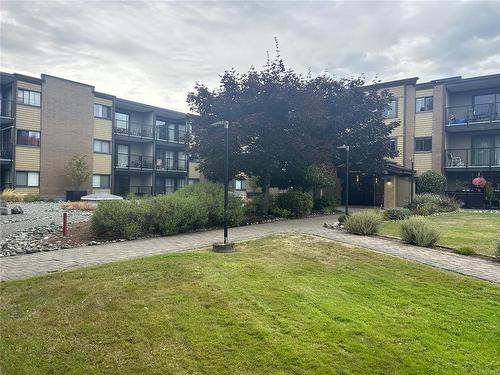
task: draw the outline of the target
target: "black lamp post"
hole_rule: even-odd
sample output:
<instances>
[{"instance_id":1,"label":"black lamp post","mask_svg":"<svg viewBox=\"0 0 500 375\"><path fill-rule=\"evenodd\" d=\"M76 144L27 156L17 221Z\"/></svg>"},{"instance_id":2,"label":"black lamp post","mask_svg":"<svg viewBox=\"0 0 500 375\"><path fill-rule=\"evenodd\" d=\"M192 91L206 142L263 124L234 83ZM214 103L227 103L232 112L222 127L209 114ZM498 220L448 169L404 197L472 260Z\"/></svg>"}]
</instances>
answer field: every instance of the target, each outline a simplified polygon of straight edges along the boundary
<instances>
[{"instance_id":1,"label":"black lamp post","mask_svg":"<svg viewBox=\"0 0 500 375\"><path fill-rule=\"evenodd\" d=\"M349 156L350 146L346 145L343 145L336 148L341 149L345 149L346 151L346 180L345 185L346 189L345 200L345 215L348 216L349 200Z\"/></svg>"},{"instance_id":2,"label":"black lamp post","mask_svg":"<svg viewBox=\"0 0 500 375\"><path fill-rule=\"evenodd\" d=\"M229 121L220 121L215 123L211 124L211 126L217 126L224 125L224 239L223 243L217 243L213 245L213 250L217 252L234 252L234 245L228 241L228 204L229 174L228 170L229 156L228 134L229 126Z\"/></svg>"}]
</instances>

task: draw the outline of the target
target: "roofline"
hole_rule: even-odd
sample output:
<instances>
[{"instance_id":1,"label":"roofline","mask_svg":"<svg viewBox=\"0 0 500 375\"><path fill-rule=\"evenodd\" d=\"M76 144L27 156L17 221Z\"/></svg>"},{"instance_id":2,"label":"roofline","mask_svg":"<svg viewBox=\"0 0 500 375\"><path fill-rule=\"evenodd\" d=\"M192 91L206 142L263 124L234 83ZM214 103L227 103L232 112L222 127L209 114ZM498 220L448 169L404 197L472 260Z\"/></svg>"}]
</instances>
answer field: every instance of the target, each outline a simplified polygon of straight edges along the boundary
<instances>
[{"instance_id":1,"label":"roofline","mask_svg":"<svg viewBox=\"0 0 500 375\"><path fill-rule=\"evenodd\" d=\"M79 82L63 78L56 76L45 74L41 74L42 80L42 81L45 80L45 77L48 77L57 79L65 81L71 83L83 85L89 87L91 87L94 91L95 87L95 86Z\"/></svg>"},{"instance_id":2,"label":"roofline","mask_svg":"<svg viewBox=\"0 0 500 375\"><path fill-rule=\"evenodd\" d=\"M12 75L14 76L16 80L19 80L37 84L41 84L42 82L43 81L39 78L34 77L25 75L18 73L13 73Z\"/></svg>"},{"instance_id":3,"label":"roofline","mask_svg":"<svg viewBox=\"0 0 500 375\"><path fill-rule=\"evenodd\" d=\"M410 77L412 78L408 78L391 81L377 83L363 86L365 88L382 88L400 86L404 85L411 84L415 85L419 78L417 77Z\"/></svg>"},{"instance_id":4,"label":"roofline","mask_svg":"<svg viewBox=\"0 0 500 375\"><path fill-rule=\"evenodd\" d=\"M172 114L178 115L187 116L187 113L177 111L151 105L134 101L122 98L120 98L116 97L116 103L120 103L121 102L124 104L129 104L143 106L152 110L154 110L166 112Z\"/></svg>"},{"instance_id":5,"label":"roofline","mask_svg":"<svg viewBox=\"0 0 500 375\"><path fill-rule=\"evenodd\" d=\"M96 91L94 91L94 95L98 97L114 100L113 99L117 98L113 95L104 93Z\"/></svg>"}]
</instances>

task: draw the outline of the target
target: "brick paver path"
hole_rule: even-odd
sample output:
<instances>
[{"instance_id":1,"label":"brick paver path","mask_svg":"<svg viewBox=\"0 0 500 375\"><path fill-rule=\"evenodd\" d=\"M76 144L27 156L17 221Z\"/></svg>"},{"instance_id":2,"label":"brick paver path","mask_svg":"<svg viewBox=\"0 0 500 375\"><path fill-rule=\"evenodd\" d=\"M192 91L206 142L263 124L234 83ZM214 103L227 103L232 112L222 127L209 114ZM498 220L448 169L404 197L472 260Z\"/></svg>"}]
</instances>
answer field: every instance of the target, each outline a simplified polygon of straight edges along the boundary
<instances>
[{"instance_id":1,"label":"brick paver path","mask_svg":"<svg viewBox=\"0 0 500 375\"><path fill-rule=\"evenodd\" d=\"M45 252L4 258L0 258L0 281L26 278L37 275L74 268L100 264L121 260L193 249L210 246L222 238L222 230L210 231L131 241ZM280 233L300 233L316 235L344 243L369 249L455 272L479 278L500 284L500 263L474 257L467 257L434 249L421 248L378 237L367 237L351 235L331 229L323 228L323 222L334 222L334 216L324 217L311 218L247 226L230 229L230 239L234 241L245 240Z\"/></svg>"}]
</instances>

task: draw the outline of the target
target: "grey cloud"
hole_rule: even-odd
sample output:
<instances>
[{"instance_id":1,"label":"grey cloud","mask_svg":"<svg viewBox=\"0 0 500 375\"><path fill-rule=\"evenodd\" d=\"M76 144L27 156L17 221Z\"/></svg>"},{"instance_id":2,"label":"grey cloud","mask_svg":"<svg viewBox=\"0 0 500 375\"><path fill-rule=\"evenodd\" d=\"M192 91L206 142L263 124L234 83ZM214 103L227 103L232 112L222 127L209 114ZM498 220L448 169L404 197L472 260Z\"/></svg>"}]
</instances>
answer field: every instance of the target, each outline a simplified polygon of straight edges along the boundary
<instances>
[{"instance_id":1,"label":"grey cloud","mask_svg":"<svg viewBox=\"0 0 500 375\"><path fill-rule=\"evenodd\" d=\"M260 67L265 63L267 50L274 54L274 36L279 37L282 54L288 65L303 73L310 68L315 75L326 70L339 76L365 74L369 79L378 74L383 81L417 75L423 80L459 74L466 76L498 72L500 64L500 8L496 2L244 2L139 2L133 1L79 2L39 2L3 1L1 23L2 69L36 75L47 73L95 85L98 90L134 100L186 111L186 93L193 88L195 81L200 81L214 88L218 83L218 74L232 67L245 72L250 66Z\"/></svg>"}]
</instances>

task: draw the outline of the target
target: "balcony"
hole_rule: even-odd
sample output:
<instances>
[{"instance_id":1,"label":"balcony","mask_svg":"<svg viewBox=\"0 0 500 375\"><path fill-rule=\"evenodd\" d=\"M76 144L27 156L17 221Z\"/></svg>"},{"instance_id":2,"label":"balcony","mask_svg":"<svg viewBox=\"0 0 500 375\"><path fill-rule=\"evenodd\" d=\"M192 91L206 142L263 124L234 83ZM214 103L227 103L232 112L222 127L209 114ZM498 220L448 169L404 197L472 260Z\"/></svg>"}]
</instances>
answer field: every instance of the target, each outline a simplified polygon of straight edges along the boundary
<instances>
[{"instance_id":1,"label":"balcony","mask_svg":"<svg viewBox=\"0 0 500 375\"><path fill-rule=\"evenodd\" d=\"M138 155L134 154L122 153L116 153L115 166L116 168L134 170L149 170L149 171L153 169L153 157L151 156Z\"/></svg>"},{"instance_id":2,"label":"balcony","mask_svg":"<svg viewBox=\"0 0 500 375\"><path fill-rule=\"evenodd\" d=\"M1 99L0 102L0 116L2 125L4 123L11 122L14 117L13 104L13 100Z\"/></svg>"},{"instance_id":3,"label":"balcony","mask_svg":"<svg viewBox=\"0 0 500 375\"><path fill-rule=\"evenodd\" d=\"M177 132L173 131L168 131L170 130L165 127L161 126L157 126L156 133L156 140L175 144L179 144L184 145L186 141L187 132L184 130L178 129L178 131Z\"/></svg>"},{"instance_id":4,"label":"balcony","mask_svg":"<svg viewBox=\"0 0 500 375\"><path fill-rule=\"evenodd\" d=\"M500 129L500 102L495 103L460 106L448 107L446 109L446 129L454 131L469 130L477 130Z\"/></svg>"},{"instance_id":5,"label":"balcony","mask_svg":"<svg viewBox=\"0 0 500 375\"><path fill-rule=\"evenodd\" d=\"M5 161L12 161L13 151L13 144L8 142L2 142L0 150L0 160Z\"/></svg>"},{"instance_id":6,"label":"balcony","mask_svg":"<svg viewBox=\"0 0 500 375\"><path fill-rule=\"evenodd\" d=\"M500 168L500 147L493 147L489 148L479 148L457 149L446 149L446 162L445 167L448 169L466 170L467 169L483 170L488 169Z\"/></svg>"},{"instance_id":7,"label":"balcony","mask_svg":"<svg viewBox=\"0 0 500 375\"><path fill-rule=\"evenodd\" d=\"M187 159L185 158L176 159L170 158L160 158L156 160L156 170L158 171L171 172L186 172L187 170Z\"/></svg>"},{"instance_id":8,"label":"balcony","mask_svg":"<svg viewBox=\"0 0 500 375\"><path fill-rule=\"evenodd\" d=\"M153 140L153 126L134 122L129 122L121 120L115 120L114 133L119 136L129 137L133 137L141 139Z\"/></svg>"}]
</instances>

